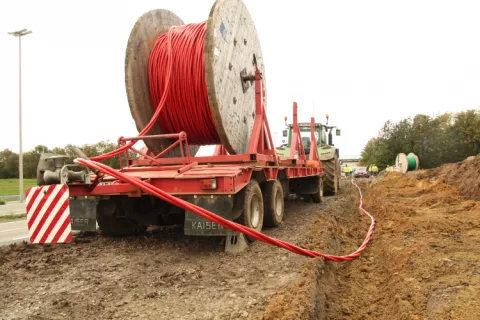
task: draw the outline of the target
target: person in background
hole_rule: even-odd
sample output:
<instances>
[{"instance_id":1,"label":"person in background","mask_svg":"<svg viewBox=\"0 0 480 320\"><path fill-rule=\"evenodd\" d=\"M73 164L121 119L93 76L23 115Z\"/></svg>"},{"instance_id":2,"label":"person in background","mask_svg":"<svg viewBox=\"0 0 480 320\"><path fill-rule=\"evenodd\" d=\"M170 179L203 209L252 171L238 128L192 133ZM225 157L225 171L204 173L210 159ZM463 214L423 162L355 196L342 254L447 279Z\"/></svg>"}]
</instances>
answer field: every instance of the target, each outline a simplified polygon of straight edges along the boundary
<instances>
[{"instance_id":1,"label":"person in background","mask_svg":"<svg viewBox=\"0 0 480 320\"><path fill-rule=\"evenodd\" d=\"M344 173L345 173L346 177L350 177L351 175L351 168L348 167L348 163L347 165L346 163L343 169Z\"/></svg>"},{"instance_id":2,"label":"person in background","mask_svg":"<svg viewBox=\"0 0 480 320\"><path fill-rule=\"evenodd\" d=\"M376 164L373 164L372 168L371 169L374 176L377 176L378 174L378 166L377 168Z\"/></svg>"},{"instance_id":3,"label":"person in background","mask_svg":"<svg viewBox=\"0 0 480 320\"><path fill-rule=\"evenodd\" d=\"M392 169L390 165L387 165L386 169L385 170L386 172L390 172Z\"/></svg>"}]
</instances>

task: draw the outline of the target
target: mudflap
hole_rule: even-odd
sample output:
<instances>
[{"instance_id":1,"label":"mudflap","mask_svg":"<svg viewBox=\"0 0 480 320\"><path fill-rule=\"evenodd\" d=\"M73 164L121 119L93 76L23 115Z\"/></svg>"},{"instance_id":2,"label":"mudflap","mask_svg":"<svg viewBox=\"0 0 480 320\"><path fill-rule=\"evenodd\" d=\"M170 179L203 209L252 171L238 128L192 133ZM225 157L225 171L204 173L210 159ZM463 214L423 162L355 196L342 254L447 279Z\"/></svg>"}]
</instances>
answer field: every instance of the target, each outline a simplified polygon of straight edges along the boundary
<instances>
[{"instance_id":1,"label":"mudflap","mask_svg":"<svg viewBox=\"0 0 480 320\"><path fill-rule=\"evenodd\" d=\"M54 185L49 185L29 188L27 191L26 203L27 219L27 223L30 242L39 244L46 243L69 243L72 239L72 233L70 213L70 203L68 186L64 184L56 184Z\"/></svg>"},{"instance_id":2,"label":"mudflap","mask_svg":"<svg viewBox=\"0 0 480 320\"><path fill-rule=\"evenodd\" d=\"M96 212L98 201L96 198L77 198L70 200L70 208L71 224L72 230L94 232L96 231Z\"/></svg>"},{"instance_id":3,"label":"mudflap","mask_svg":"<svg viewBox=\"0 0 480 320\"><path fill-rule=\"evenodd\" d=\"M235 231L229 229L189 211L186 211L185 215L184 232L185 235L207 236L221 236L234 235ZM185 200L200 207L210 211L224 218L232 221L235 219L233 207L234 205L234 199L232 195L199 195L189 197Z\"/></svg>"},{"instance_id":4,"label":"mudflap","mask_svg":"<svg viewBox=\"0 0 480 320\"><path fill-rule=\"evenodd\" d=\"M295 180L297 181L292 181L291 183L294 188L295 192L298 194L304 195L309 194L314 194L318 192L319 186L319 181L317 181L321 178L318 176L314 176L310 177L306 177L299 179L292 179L290 180Z\"/></svg>"},{"instance_id":5,"label":"mudflap","mask_svg":"<svg viewBox=\"0 0 480 320\"><path fill-rule=\"evenodd\" d=\"M330 146L324 146L318 150L319 152L319 156L321 161L326 161L330 160L334 158L336 154L338 149L334 147ZM338 158L338 155L337 156Z\"/></svg>"}]
</instances>

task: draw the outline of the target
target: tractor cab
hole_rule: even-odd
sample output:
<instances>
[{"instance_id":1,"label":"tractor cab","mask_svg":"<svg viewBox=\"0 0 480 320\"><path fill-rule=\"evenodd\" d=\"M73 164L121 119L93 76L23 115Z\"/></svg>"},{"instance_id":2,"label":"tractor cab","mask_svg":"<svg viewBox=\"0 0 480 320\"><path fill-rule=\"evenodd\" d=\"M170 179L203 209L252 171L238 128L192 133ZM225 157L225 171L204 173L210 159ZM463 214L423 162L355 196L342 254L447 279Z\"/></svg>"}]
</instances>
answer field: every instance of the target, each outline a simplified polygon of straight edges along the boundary
<instances>
[{"instance_id":1,"label":"tractor cab","mask_svg":"<svg viewBox=\"0 0 480 320\"><path fill-rule=\"evenodd\" d=\"M310 123L299 123L300 134L302 138L302 143L304 147L306 155L310 152L311 145L311 127ZM327 140L325 127L320 123L315 124L315 129L314 133L317 144L315 147L319 148L327 144ZM281 148L289 148L291 144L292 134L293 127L292 124L287 124L285 129L283 130L282 135L282 143Z\"/></svg>"},{"instance_id":2,"label":"tractor cab","mask_svg":"<svg viewBox=\"0 0 480 320\"><path fill-rule=\"evenodd\" d=\"M316 146L312 146L311 139L311 123L298 123L302 143L306 154L309 154L312 147L316 147L322 164L326 169L326 174L324 178L324 182L325 194L337 194L341 172L339 161L339 149L334 146L333 141L333 136L332 132L335 128L335 135L339 137L341 133L340 129L335 126L328 126L329 115L326 115L326 124L315 123L314 133L316 141ZM288 158L290 155L290 151L292 144L293 128L293 124L287 124L287 117L285 117L285 128L282 132L282 142L280 146L276 148L276 154L282 158ZM293 157L297 156L295 153Z\"/></svg>"}]
</instances>

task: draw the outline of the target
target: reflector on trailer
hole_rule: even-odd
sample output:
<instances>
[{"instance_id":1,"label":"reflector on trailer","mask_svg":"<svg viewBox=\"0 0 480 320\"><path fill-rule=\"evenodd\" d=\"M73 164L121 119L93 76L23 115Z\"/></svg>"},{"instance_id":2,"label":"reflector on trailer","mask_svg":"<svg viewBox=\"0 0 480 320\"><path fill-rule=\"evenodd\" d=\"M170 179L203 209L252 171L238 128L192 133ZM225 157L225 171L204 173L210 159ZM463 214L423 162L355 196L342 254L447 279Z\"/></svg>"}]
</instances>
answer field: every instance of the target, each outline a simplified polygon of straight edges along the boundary
<instances>
[{"instance_id":1,"label":"reflector on trailer","mask_svg":"<svg viewBox=\"0 0 480 320\"><path fill-rule=\"evenodd\" d=\"M30 188L27 191L26 205L27 215L27 223L30 242L35 243L69 243L72 239L71 224L69 204L69 190L67 184L57 184Z\"/></svg>"},{"instance_id":2,"label":"reflector on trailer","mask_svg":"<svg viewBox=\"0 0 480 320\"><path fill-rule=\"evenodd\" d=\"M203 190L212 190L217 189L217 180L215 179L204 179L206 180L201 180L201 184L200 188Z\"/></svg>"}]
</instances>

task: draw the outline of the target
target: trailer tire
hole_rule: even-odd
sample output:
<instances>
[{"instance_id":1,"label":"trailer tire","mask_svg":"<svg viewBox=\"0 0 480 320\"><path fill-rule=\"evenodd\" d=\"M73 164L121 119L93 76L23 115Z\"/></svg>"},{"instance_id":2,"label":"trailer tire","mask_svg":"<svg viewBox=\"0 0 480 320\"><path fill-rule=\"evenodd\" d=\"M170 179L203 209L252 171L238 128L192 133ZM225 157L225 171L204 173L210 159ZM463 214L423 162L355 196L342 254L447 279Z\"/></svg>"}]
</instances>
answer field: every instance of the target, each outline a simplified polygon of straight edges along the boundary
<instances>
[{"instance_id":1,"label":"trailer tire","mask_svg":"<svg viewBox=\"0 0 480 320\"><path fill-rule=\"evenodd\" d=\"M264 223L266 226L277 227L283 222L284 214L284 202L283 189L280 181L277 180L273 181L267 181L265 185L264 214Z\"/></svg>"},{"instance_id":2,"label":"trailer tire","mask_svg":"<svg viewBox=\"0 0 480 320\"><path fill-rule=\"evenodd\" d=\"M240 224L255 230L261 232L263 226L264 214L264 206L263 201L262 192L258 183L254 178L249 183L245 188L243 210L240 216L237 220ZM257 240L245 234L246 239L250 242Z\"/></svg>"},{"instance_id":3,"label":"trailer tire","mask_svg":"<svg viewBox=\"0 0 480 320\"><path fill-rule=\"evenodd\" d=\"M318 178L319 184L317 193L311 195L311 197L314 203L319 203L323 202L323 178L321 177Z\"/></svg>"},{"instance_id":4,"label":"trailer tire","mask_svg":"<svg viewBox=\"0 0 480 320\"><path fill-rule=\"evenodd\" d=\"M132 218L125 217L118 217L122 209L119 202L114 201L110 199L108 200L100 200L97 206L97 212L96 214L97 222L103 234L109 236L123 236L135 234L144 232L147 227L140 224Z\"/></svg>"}]
</instances>

